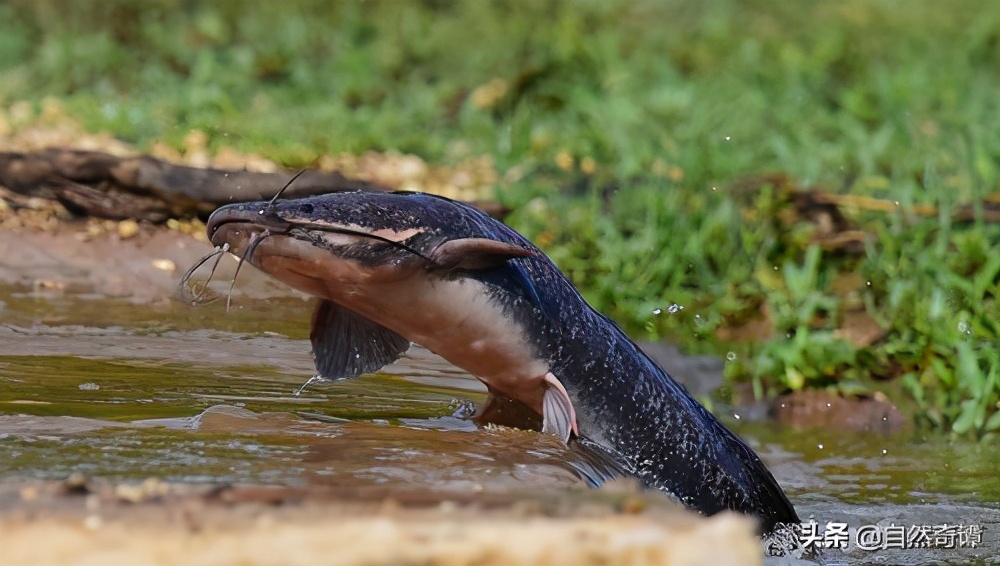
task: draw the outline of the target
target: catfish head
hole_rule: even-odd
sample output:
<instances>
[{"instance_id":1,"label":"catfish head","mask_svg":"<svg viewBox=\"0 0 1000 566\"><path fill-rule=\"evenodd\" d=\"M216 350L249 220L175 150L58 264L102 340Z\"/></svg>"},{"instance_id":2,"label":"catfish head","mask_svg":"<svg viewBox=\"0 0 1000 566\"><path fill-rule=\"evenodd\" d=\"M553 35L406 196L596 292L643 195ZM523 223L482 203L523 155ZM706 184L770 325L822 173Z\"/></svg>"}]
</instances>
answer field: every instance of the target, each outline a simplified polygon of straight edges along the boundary
<instances>
[{"instance_id":1,"label":"catfish head","mask_svg":"<svg viewBox=\"0 0 1000 566\"><path fill-rule=\"evenodd\" d=\"M395 282L412 276L417 270L447 272L457 270L474 270L501 264L510 258L531 256L534 248L515 233L490 219L473 207L441 197L417 193L344 192L302 199L227 205L215 211L207 222L209 239L217 246L228 245L228 250L276 278L306 293L337 301L336 295L350 294L358 286Z\"/></svg>"}]
</instances>

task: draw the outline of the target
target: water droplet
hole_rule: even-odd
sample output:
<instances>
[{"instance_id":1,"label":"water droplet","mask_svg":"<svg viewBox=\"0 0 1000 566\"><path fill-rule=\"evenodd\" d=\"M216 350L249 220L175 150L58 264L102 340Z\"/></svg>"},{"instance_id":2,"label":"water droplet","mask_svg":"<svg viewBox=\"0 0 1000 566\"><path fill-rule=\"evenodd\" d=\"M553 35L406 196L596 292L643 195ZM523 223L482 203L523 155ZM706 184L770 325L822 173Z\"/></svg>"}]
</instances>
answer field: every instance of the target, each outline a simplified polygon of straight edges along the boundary
<instances>
[{"instance_id":1,"label":"water droplet","mask_svg":"<svg viewBox=\"0 0 1000 566\"><path fill-rule=\"evenodd\" d=\"M735 414L733 415L736 420L740 420L741 416L738 414L733 413Z\"/></svg>"},{"instance_id":2,"label":"water droplet","mask_svg":"<svg viewBox=\"0 0 1000 566\"><path fill-rule=\"evenodd\" d=\"M259 215L264 215L265 213L264 209L260 209L258 212Z\"/></svg>"},{"instance_id":3,"label":"water droplet","mask_svg":"<svg viewBox=\"0 0 1000 566\"><path fill-rule=\"evenodd\" d=\"M710 189L713 191L717 191L717 187L714 186Z\"/></svg>"},{"instance_id":4,"label":"water droplet","mask_svg":"<svg viewBox=\"0 0 1000 566\"><path fill-rule=\"evenodd\" d=\"M887 454L887 449L882 449L882 454L885 455Z\"/></svg>"},{"instance_id":5,"label":"water droplet","mask_svg":"<svg viewBox=\"0 0 1000 566\"><path fill-rule=\"evenodd\" d=\"M958 322L958 331L967 335L971 335L971 325L967 321L963 320Z\"/></svg>"},{"instance_id":6,"label":"water droplet","mask_svg":"<svg viewBox=\"0 0 1000 566\"><path fill-rule=\"evenodd\" d=\"M731 137L729 136L725 136L725 140L728 141L732 140L731 139Z\"/></svg>"},{"instance_id":7,"label":"water droplet","mask_svg":"<svg viewBox=\"0 0 1000 566\"><path fill-rule=\"evenodd\" d=\"M866 281L866 285L870 287L871 285L871 281Z\"/></svg>"},{"instance_id":8,"label":"water droplet","mask_svg":"<svg viewBox=\"0 0 1000 566\"><path fill-rule=\"evenodd\" d=\"M675 314L680 311L684 309L684 306L675 303L670 305L667 309L668 313L673 314Z\"/></svg>"},{"instance_id":9,"label":"water droplet","mask_svg":"<svg viewBox=\"0 0 1000 566\"><path fill-rule=\"evenodd\" d=\"M360 354L358 352L355 356L356 359L359 359L360 358Z\"/></svg>"},{"instance_id":10,"label":"water droplet","mask_svg":"<svg viewBox=\"0 0 1000 566\"><path fill-rule=\"evenodd\" d=\"M652 310L652 314L655 315L659 315L662 313L662 309L658 308L656 308Z\"/></svg>"},{"instance_id":11,"label":"water droplet","mask_svg":"<svg viewBox=\"0 0 1000 566\"><path fill-rule=\"evenodd\" d=\"M737 355L734 351L729 351L726 356L727 361L734 361L737 359Z\"/></svg>"},{"instance_id":12,"label":"water droplet","mask_svg":"<svg viewBox=\"0 0 1000 566\"><path fill-rule=\"evenodd\" d=\"M818 444L818 448L822 450L824 447L824 445L822 444Z\"/></svg>"}]
</instances>

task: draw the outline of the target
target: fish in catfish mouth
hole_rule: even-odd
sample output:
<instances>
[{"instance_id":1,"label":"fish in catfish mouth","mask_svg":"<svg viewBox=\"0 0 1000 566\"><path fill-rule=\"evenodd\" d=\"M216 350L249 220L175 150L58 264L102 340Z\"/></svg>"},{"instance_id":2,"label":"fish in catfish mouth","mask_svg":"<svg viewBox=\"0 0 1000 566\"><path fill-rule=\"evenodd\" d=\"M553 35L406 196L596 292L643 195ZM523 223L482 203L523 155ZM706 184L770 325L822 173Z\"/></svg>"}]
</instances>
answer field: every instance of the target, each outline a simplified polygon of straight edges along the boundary
<instances>
[{"instance_id":1,"label":"fish in catfish mouth","mask_svg":"<svg viewBox=\"0 0 1000 566\"><path fill-rule=\"evenodd\" d=\"M519 234L471 206L436 196L418 193L343 192L302 199L227 205L215 211L206 224L210 240L280 281L320 299L313 316L310 338L319 375L338 380L374 371L396 360L414 341L477 377L487 388L490 396L476 414L483 422L541 420L541 428L582 449L589 463L577 469L595 486L616 475L634 476L645 486L667 492L687 506L707 515L728 509L759 517L762 534L780 525L800 522L793 507L757 454L715 418L642 351L610 320L594 310L544 253Z\"/></svg>"}]
</instances>

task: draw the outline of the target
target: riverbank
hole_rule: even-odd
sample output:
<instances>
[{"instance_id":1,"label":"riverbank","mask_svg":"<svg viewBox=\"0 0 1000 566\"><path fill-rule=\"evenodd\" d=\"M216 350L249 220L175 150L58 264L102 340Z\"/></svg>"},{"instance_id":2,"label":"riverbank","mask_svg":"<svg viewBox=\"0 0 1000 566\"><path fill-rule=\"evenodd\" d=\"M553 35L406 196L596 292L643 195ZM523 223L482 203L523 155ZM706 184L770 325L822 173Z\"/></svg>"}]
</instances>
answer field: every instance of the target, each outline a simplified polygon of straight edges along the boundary
<instances>
[{"instance_id":1,"label":"riverbank","mask_svg":"<svg viewBox=\"0 0 1000 566\"><path fill-rule=\"evenodd\" d=\"M705 520L660 502L653 504L636 494L581 493L573 500L544 500L513 497L449 500L436 494L400 493L361 500L354 494L317 489L247 487L226 488L168 485L152 479L142 484L106 484L92 490L79 480L77 484L31 483L0 488L4 509L0 514L0 560L6 566L152 566L181 564L223 566L313 565L319 563L341 566L408 565L467 566L520 564L585 565L692 565L749 566L762 563L760 544L749 521L729 513Z\"/></svg>"}]
</instances>

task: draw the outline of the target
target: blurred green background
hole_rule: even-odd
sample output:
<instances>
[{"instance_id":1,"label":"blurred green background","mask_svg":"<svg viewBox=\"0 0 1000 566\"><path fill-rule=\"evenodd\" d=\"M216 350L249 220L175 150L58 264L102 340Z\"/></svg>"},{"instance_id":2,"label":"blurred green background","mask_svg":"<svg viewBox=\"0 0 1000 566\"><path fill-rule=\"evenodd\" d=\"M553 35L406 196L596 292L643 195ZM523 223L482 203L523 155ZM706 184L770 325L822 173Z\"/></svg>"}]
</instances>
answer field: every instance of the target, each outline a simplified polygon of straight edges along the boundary
<instances>
[{"instance_id":1,"label":"blurred green background","mask_svg":"<svg viewBox=\"0 0 1000 566\"><path fill-rule=\"evenodd\" d=\"M682 1L418 2L127 1L8 0L0 3L0 110L29 102L37 113L51 96L89 131L107 131L143 150L160 141L180 148L191 129L207 133L209 147L258 153L293 168L310 164L323 155L383 150L415 154L433 164L454 164L488 155L501 175L496 195L514 210L508 221L545 249L596 306L638 337L670 338L690 350L722 354L731 383L748 383L759 396L816 387L848 395L884 390L897 402L911 401L918 422L961 435L991 436L1000 430L999 226L991 221L1000 166L1000 5L993 1ZM853 249L817 244L817 220L794 208L794 195L812 187L840 196L871 197L889 208L838 207L849 227L864 234Z\"/></svg>"}]
</instances>

